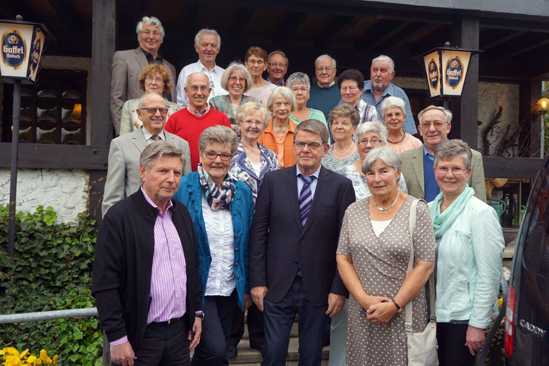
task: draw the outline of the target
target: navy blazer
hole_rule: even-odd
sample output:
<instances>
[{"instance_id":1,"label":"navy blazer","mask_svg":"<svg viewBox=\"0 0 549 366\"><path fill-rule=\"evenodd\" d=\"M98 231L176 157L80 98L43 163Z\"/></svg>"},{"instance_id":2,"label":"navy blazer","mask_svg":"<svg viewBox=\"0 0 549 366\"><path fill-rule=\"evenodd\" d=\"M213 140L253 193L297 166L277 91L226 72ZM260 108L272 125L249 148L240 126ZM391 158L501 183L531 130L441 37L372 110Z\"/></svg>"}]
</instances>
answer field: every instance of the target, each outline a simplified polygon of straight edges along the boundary
<instances>
[{"instance_id":1,"label":"navy blazer","mask_svg":"<svg viewBox=\"0 0 549 366\"><path fill-rule=\"evenodd\" d=\"M247 280L248 244L252 217L253 213L253 204L252 193L247 185L237 180L235 193L230 206L234 236L234 275L239 304L244 310L244 295L248 291ZM202 288L205 290L211 263L211 256L205 224L202 211L202 202L203 194L199 179L198 173L194 172L182 177L179 189L174 198L184 204L189 212L193 222L198 244L199 274Z\"/></svg>"},{"instance_id":2,"label":"navy blazer","mask_svg":"<svg viewBox=\"0 0 549 366\"><path fill-rule=\"evenodd\" d=\"M354 190L350 180L323 167L320 171L311 211L305 227L300 224L299 215L296 166L267 173L262 183L256 203L250 241L249 269L250 287L265 286L269 288L265 299L277 303L285 297L296 276L299 266L302 273L305 293L309 301L319 305L326 305L329 293L348 295L337 271L336 253L341 225L346 208L355 200Z\"/></svg>"}]
</instances>

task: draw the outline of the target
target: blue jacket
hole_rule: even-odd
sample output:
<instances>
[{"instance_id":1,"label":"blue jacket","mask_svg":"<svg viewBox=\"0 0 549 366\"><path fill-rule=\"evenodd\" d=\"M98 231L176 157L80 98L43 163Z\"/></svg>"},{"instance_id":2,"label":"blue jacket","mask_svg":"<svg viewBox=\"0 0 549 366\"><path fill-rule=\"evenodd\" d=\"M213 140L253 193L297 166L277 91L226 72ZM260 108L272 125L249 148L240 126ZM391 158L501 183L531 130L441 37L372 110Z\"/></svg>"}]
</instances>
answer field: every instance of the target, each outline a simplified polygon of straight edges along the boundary
<instances>
[{"instance_id":1,"label":"blue jacket","mask_svg":"<svg viewBox=\"0 0 549 366\"><path fill-rule=\"evenodd\" d=\"M234 275L239 305L244 309L244 295L247 291L247 281L248 245L251 223L253 215L253 204L252 193L246 184L239 181L236 184L236 191L231 203L230 209L232 218L234 237L234 256L235 260L234 267ZM202 210L202 203L203 193L200 185L198 173L194 172L184 176L181 180L179 189L174 198L183 203L186 207L190 215L193 222L198 245L198 256L199 276L201 283L202 289L205 289L211 263L211 255Z\"/></svg>"}]
</instances>

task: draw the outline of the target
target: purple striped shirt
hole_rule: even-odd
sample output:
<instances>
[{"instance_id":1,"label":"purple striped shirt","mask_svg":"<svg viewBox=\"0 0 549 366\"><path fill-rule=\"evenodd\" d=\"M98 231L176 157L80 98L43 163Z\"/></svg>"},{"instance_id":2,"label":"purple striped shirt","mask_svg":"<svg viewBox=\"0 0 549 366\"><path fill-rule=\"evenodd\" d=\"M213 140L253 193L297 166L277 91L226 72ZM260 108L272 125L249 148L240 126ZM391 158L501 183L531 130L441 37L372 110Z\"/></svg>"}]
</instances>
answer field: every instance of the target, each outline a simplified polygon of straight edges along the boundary
<instances>
[{"instance_id":1,"label":"purple striped shirt","mask_svg":"<svg viewBox=\"0 0 549 366\"><path fill-rule=\"evenodd\" d=\"M151 277L150 292L151 300L147 319L147 323L167 321L174 318L180 318L185 314L186 306L186 264L182 244L178 233L172 219L172 214L170 209L174 204L170 201L164 213L159 210L154 227L154 250ZM127 336L111 342L111 346L121 344L127 342ZM158 206L151 200L142 188L145 199L152 206L158 209Z\"/></svg>"}]
</instances>

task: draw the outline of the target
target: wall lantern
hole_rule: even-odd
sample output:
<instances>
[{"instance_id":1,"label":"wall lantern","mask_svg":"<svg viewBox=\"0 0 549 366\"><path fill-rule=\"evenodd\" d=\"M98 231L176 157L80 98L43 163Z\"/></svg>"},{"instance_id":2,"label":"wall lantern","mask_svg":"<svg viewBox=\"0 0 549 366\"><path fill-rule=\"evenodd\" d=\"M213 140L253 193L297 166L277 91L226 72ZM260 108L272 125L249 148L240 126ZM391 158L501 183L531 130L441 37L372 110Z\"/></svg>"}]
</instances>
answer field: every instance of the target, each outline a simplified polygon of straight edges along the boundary
<instances>
[{"instance_id":1,"label":"wall lantern","mask_svg":"<svg viewBox=\"0 0 549 366\"><path fill-rule=\"evenodd\" d=\"M18 146L21 99L21 83L25 81L35 83L39 72L41 60L45 49L47 29L41 24L22 21L22 16L18 15L15 20L0 20L0 75L3 81L13 83L13 113L10 168L10 191L8 220L8 251L13 254L15 247L15 225L16 203L17 175Z\"/></svg>"},{"instance_id":2,"label":"wall lantern","mask_svg":"<svg viewBox=\"0 0 549 366\"><path fill-rule=\"evenodd\" d=\"M464 49L450 46L450 42L446 42L443 47L437 47L425 53L423 57L427 82L431 97L435 97L439 96L443 97L450 96L461 96L465 79L466 79L470 61L472 55L481 52L478 50Z\"/></svg>"}]
</instances>

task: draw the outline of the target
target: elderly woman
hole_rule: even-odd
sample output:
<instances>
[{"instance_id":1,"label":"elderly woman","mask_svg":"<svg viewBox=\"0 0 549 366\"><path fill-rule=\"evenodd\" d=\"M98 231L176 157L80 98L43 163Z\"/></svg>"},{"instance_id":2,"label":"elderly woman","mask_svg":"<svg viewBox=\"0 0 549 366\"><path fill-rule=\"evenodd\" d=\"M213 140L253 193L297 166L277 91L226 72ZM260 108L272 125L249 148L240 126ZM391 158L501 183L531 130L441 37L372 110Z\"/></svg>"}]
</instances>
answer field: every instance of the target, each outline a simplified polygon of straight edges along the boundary
<instances>
[{"instance_id":1,"label":"elderly woman","mask_svg":"<svg viewBox=\"0 0 549 366\"><path fill-rule=\"evenodd\" d=\"M398 181L400 174L400 158L389 147L380 147L369 152L363 164L363 168L371 195L350 205L344 216L337 253L338 269L343 282L349 291L347 365L374 365L407 366L407 338L404 315L399 311L411 303L413 310L412 328L415 333L423 331L428 321L426 297L423 289L432 271L435 258L435 243L430 215L426 204L422 201L416 202L414 232L410 233L411 210L415 199L400 191ZM408 266L412 252L414 264L408 272Z\"/></svg>"},{"instance_id":2,"label":"elderly woman","mask_svg":"<svg viewBox=\"0 0 549 366\"><path fill-rule=\"evenodd\" d=\"M408 150L416 149L423 145L419 139L406 132L404 126L406 118L405 105L404 100L398 97L390 96L382 101L381 111L385 125L388 131L388 147L389 147L398 154Z\"/></svg>"},{"instance_id":3,"label":"elderly woman","mask_svg":"<svg viewBox=\"0 0 549 366\"><path fill-rule=\"evenodd\" d=\"M204 293L204 310L205 314L202 339L193 357L193 365L227 365L226 349L231 330L231 323L236 313L244 310L244 297L247 290L247 248L253 208L253 201L251 192L247 185L232 178L228 173L232 158L236 151L238 143L236 133L230 128L223 126L213 126L204 130L199 140L200 162L197 171L183 177L175 198L185 205L192 219L198 243L199 275Z\"/></svg>"},{"instance_id":4,"label":"elderly woman","mask_svg":"<svg viewBox=\"0 0 549 366\"><path fill-rule=\"evenodd\" d=\"M360 118L359 119L359 124L366 122L375 121L379 120L377 111L375 107L369 104L362 99L362 95L364 87L364 76L359 70L353 69L347 69L341 73L337 79L337 84L340 90L341 102L345 103L358 110Z\"/></svg>"},{"instance_id":5,"label":"elderly woman","mask_svg":"<svg viewBox=\"0 0 549 366\"><path fill-rule=\"evenodd\" d=\"M269 115L267 109L257 102L254 101L243 104L237 111L237 120L239 124L241 137L237 152L233 158L230 171L231 175L241 181L247 184L252 192L255 201L257 197L259 186L265 174L270 171L278 169L278 162L275 153L259 143L259 139L267 125Z\"/></svg>"},{"instance_id":6,"label":"elderly woman","mask_svg":"<svg viewBox=\"0 0 549 366\"><path fill-rule=\"evenodd\" d=\"M349 105L342 103L332 109L330 113L330 122L331 134L334 141L322 161L323 166L337 173L343 174L347 165L352 165L359 157L356 144L352 140L359 122L359 115L358 111Z\"/></svg>"},{"instance_id":7,"label":"elderly woman","mask_svg":"<svg viewBox=\"0 0 549 366\"><path fill-rule=\"evenodd\" d=\"M291 120L298 125L305 120L312 119L317 120L323 123L328 127L326 123L326 119L322 111L312 108L308 108L307 104L310 98L310 80L307 74L300 72L296 72L289 76L286 82L286 86L291 89L294 94L296 101L296 109L290 116Z\"/></svg>"},{"instance_id":8,"label":"elderly woman","mask_svg":"<svg viewBox=\"0 0 549 366\"><path fill-rule=\"evenodd\" d=\"M170 92L172 89L172 82L169 71L164 65L156 64L152 64L144 67L139 78L139 84L142 90L146 93L155 93L167 98L170 96ZM120 135L131 132L135 129L142 127L143 123L138 116L137 111L140 98L127 100L122 107L120 125ZM166 100L166 104L168 108L168 112L167 119L172 114L182 108L175 103Z\"/></svg>"},{"instance_id":9,"label":"elderly woman","mask_svg":"<svg viewBox=\"0 0 549 366\"><path fill-rule=\"evenodd\" d=\"M369 151L375 148L383 146L387 144L387 129L381 122L371 122L358 126L356 133L356 142L359 158L350 165L346 166L342 174L351 180L355 191L356 200L361 199L371 195L367 183L366 176L363 172L363 165ZM400 175L398 182L401 192L407 192L407 188L403 175Z\"/></svg>"},{"instance_id":10,"label":"elderly woman","mask_svg":"<svg viewBox=\"0 0 549 366\"><path fill-rule=\"evenodd\" d=\"M254 47L249 48L246 52L244 60L245 60L245 65L251 75L253 82L250 88L246 94L260 101L263 105L267 105L268 100L273 90L276 86L263 78L263 75L267 68L268 56L267 51L260 47Z\"/></svg>"},{"instance_id":11,"label":"elderly woman","mask_svg":"<svg viewBox=\"0 0 549 366\"><path fill-rule=\"evenodd\" d=\"M498 217L493 208L474 196L474 191L467 183L471 175L471 166L472 152L468 145L460 140L449 140L442 144L436 151L434 164L435 176L440 192L434 200L429 203L437 245L436 308L438 350L440 365L473 365L474 356L484 343L486 329L491 325L491 317L498 294L502 263L501 255L504 248L504 240Z\"/></svg>"},{"instance_id":12,"label":"elderly woman","mask_svg":"<svg viewBox=\"0 0 549 366\"><path fill-rule=\"evenodd\" d=\"M222 88L228 91L228 95L221 95L213 97L210 101L211 106L224 113L229 117L232 127L238 135L239 127L236 118L236 111L238 107L247 102L255 100L251 97L244 95L250 88L252 84L252 79L250 74L243 64L233 63L223 72L221 79L221 84Z\"/></svg>"},{"instance_id":13,"label":"elderly woman","mask_svg":"<svg viewBox=\"0 0 549 366\"><path fill-rule=\"evenodd\" d=\"M270 112L272 118L259 140L261 144L275 152L280 167L287 167L295 164L294 145L294 138L297 125L290 120L289 116L295 109L296 103L294 94L288 87L275 87L267 102L267 106Z\"/></svg>"}]
</instances>

